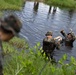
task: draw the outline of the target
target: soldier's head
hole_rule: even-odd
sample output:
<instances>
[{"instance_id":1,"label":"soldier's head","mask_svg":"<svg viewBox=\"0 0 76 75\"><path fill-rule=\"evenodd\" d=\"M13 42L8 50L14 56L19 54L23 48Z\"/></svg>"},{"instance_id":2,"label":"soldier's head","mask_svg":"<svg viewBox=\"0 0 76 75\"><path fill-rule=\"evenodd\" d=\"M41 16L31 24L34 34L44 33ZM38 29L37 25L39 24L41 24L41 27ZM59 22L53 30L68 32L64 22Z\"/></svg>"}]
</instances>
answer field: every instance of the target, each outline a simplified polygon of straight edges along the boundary
<instances>
[{"instance_id":1,"label":"soldier's head","mask_svg":"<svg viewBox=\"0 0 76 75\"><path fill-rule=\"evenodd\" d=\"M46 37L51 38L52 38L52 34L54 34L50 31L48 31L45 35Z\"/></svg>"},{"instance_id":2,"label":"soldier's head","mask_svg":"<svg viewBox=\"0 0 76 75\"><path fill-rule=\"evenodd\" d=\"M73 37L71 33L68 33L67 36L67 38L71 40Z\"/></svg>"},{"instance_id":3,"label":"soldier's head","mask_svg":"<svg viewBox=\"0 0 76 75\"><path fill-rule=\"evenodd\" d=\"M0 40L4 41L8 41L16 35L18 35L18 34L20 31L22 26L20 20L13 15L11 15L5 18L3 19L5 20L1 20L0 25Z\"/></svg>"}]
</instances>

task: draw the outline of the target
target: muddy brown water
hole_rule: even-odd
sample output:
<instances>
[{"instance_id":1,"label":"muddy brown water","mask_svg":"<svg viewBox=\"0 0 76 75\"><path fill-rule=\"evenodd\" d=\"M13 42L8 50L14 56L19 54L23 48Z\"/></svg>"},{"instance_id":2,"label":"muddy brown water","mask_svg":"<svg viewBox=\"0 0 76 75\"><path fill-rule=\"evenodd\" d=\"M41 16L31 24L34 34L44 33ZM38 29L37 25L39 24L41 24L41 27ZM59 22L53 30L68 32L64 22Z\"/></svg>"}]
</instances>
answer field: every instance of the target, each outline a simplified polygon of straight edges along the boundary
<instances>
[{"instance_id":1,"label":"muddy brown water","mask_svg":"<svg viewBox=\"0 0 76 75\"><path fill-rule=\"evenodd\" d=\"M74 10L70 10L70 11L66 9L61 9L57 7L56 11L53 11L54 7L51 7L42 3L39 3L39 4L35 6L34 3L34 2L27 1L25 5L21 11L4 11L4 12L5 17L6 15L10 14L10 12L15 14L21 19L23 26L23 27L20 34L27 39L30 45L30 46L34 46L37 42L41 42L42 45L42 41L45 36L45 34L47 31L51 31L53 32L53 36L55 37L59 35L61 36L60 31L60 30L64 29L66 32L67 33L68 33L70 28L72 28L76 35L76 11ZM62 45L60 50L55 50L54 53L54 57L58 60L66 53L68 56L68 60L66 61L69 61L70 57L73 56L76 58L76 40L74 43L74 47L72 48L68 48L64 46L63 47Z\"/></svg>"}]
</instances>

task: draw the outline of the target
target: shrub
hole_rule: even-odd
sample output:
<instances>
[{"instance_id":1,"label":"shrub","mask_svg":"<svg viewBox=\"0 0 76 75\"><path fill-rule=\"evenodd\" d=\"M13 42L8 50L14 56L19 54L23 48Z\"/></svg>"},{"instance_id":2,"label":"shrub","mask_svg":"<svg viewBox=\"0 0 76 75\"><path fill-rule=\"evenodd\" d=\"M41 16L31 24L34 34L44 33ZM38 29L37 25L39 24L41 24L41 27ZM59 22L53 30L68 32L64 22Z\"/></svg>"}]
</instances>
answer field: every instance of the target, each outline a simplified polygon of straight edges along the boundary
<instances>
[{"instance_id":1,"label":"shrub","mask_svg":"<svg viewBox=\"0 0 76 75\"><path fill-rule=\"evenodd\" d=\"M5 61L4 66L4 75L76 75L75 73L76 67L76 59L73 57L71 57L71 61L69 63L65 63L66 59L67 59L67 55L66 54L59 60L57 64L52 64L50 60L49 62L47 58L45 58L45 54L42 56L41 52L43 51L41 47L40 48L40 43L37 44L37 45L32 48L27 49L29 50L25 50L19 51L15 50L15 52L10 54L10 55L5 56L5 60L3 61Z\"/></svg>"},{"instance_id":2,"label":"shrub","mask_svg":"<svg viewBox=\"0 0 76 75\"><path fill-rule=\"evenodd\" d=\"M14 10L20 10L22 8L24 1L25 0L0 0L0 10L9 10L7 9Z\"/></svg>"},{"instance_id":3,"label":"shrub","mask_svg":"<svg viewBox=\"0 0 76 75\"><path fill-rule=\"evenodd\" d=\"M76 1L72 0L44 0L45 3L51 5L59 6L63 7L76 8Z\"/></svg>"}]
</instances>

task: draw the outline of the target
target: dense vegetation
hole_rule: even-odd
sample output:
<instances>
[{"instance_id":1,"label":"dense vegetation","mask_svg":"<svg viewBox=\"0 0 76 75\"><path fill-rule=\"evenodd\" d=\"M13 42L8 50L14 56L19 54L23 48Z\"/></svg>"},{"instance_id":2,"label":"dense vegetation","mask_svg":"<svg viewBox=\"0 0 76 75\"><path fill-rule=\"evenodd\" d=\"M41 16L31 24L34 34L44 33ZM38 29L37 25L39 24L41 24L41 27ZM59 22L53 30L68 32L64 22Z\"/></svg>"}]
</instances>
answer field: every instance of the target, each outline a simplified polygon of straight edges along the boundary
<instances>
[{"instance_id":1,"label":"dense vegetation","mask_svg":"<svg viewBox=\"0 0 76 75\"><path fill-rule=\"evenodd\" d=\"M11 9L16 10L20 10L22 8L24 1L25 0L0 0L0 10L5 10L10 9L13 10Z\"/></svg>"},{"instance_id":2,"label":"dense vegetation","mask_svg":"<svg viewBox=\"0 0 76 75\"><path fill-rule=\"evenodd\" d=\"M14 10L20 10L25 2L25 0L0 0L0 10L5 10L9 9ZM40 1L52 6L52 5L56 6L67 7L72 8L76 8L76 1L74 0L29 0L32 1Z\"/></svg>"},{"instance_id":3,"label":"dense vegetation","mask_svg":"<svg viewBox=\"0 0 76 75\"><path fill-rule=\"evenodd\" d=\"M76 1L74 0L44 0L45 3L51 5L64 7L75 8L76 8Z\"/></svg>"},{"instance_id":4,"label":"dense vegetation","mask_svg":"<svg viewBox=\"0 0 76 75\"><path fill-rule=\"evenodd\" d=\"M15 43L12 43L11 42L11 46L8 46L10 45L10 44L7 45L6 43L3 43L4 47L4 52L6 55L4 57L4 75L76 75L75 73L76 69L76 61L72 56L70 61L69 63L65 63L66 59L67 59L67 55L66 54L60 59L61 60L57 62L59 63L56 63L52 64L50 59L50 61L48 61L48 58L45 58L45 54L42 56L41 52L43 51L41 47L40 48L40 43L39 43L35 46L31 48L28 48L28 45L26 44L27 45L26 50L24 48L20 50L15 49L17 48L11 47L12 46L15 45L18 47L18 45L16 45L16 43L17 42L14 38L15 42L14 40ZM22 43L23 41L24 40L19 41L18 39L19 43ZM6 54L9 53L8 55ZM25 46L25 43L24 44Z\"/></svg>"}]
</instances>

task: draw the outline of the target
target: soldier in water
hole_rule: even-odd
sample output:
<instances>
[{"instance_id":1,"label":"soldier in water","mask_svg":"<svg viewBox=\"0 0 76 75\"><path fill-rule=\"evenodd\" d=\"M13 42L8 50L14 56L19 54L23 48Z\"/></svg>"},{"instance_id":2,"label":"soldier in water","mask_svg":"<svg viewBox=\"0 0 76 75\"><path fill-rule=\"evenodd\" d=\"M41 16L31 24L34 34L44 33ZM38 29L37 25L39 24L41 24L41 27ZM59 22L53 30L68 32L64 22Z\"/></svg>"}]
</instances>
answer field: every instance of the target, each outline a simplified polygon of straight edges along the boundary
<instances>
[{"instance_id":1,"label":"soldier in water","mask_svg":"<svg viewBox=\"0 0 76 75\"><path fill-rule=\"evenodd\" d=\"M52 54L55 49L56 47L56 49L60 49L60 43L62 39L61 37L53 38L53 33L50 31L49 31L44 35L46 36L43 40L43 53L47 54L46 55L46 57L53 59L53 54ZM55 40L58 39L57 41Z\"/></svg>"},{"instance_id":2,"label":"soldier in water","mask_svg":"<svg viewBox=\"0 0 76 75\"><path fill-rule=\"evenodd\" d=\"M65 46L73 47L73 42L75 41L76 37L74 33L72 32L72 28L71 30L67 35L64 30L61 30L60 33L65 37L62 42L66 43L65 44Z\"/></svg>"}]
</instances>

